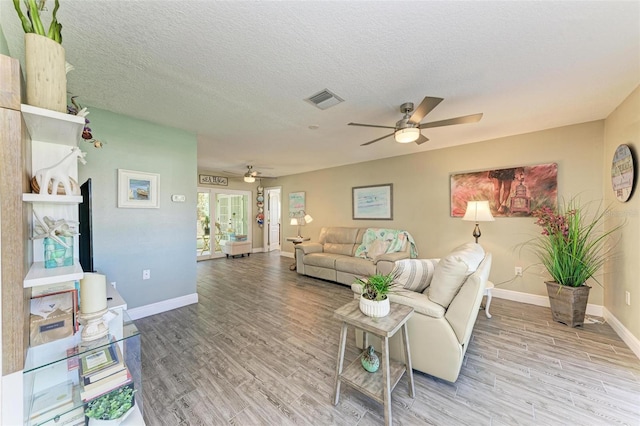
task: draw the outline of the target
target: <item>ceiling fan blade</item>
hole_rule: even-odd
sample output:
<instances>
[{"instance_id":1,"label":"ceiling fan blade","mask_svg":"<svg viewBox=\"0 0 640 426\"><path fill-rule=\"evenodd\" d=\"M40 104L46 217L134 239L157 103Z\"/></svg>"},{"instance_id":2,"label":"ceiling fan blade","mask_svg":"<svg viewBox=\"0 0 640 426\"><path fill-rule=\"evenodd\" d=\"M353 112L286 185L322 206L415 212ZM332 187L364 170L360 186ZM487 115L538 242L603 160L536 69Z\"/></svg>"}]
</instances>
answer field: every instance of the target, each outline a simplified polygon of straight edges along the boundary
<instances>
[{"instance_id":1,"label":"ceiling fan blade","mask_svg":"<svg viewBox=\"0 0 640 426\"><path fill-rule=\"evenodd\" d=\"M223 173L233 176L239 176L237 177L244 176L240 173L224 170L222 170L222 174Z\"/></svg>"},{"instance_id":2,"label":"ceiling fan blade","mask_svg":"<svg viewBox=\"0 0 640 426\"><path fill-rule=\"evenodd\" d=\"M424 136L421 133L418 139L414 142L418 145L422 145L420 144L427 142L429 139Z\"/></svg>"},{"instance_id":3,"label":"ceiling fan blade","mask_svg":"<svg viewBox=\"0 0 640 426\"><path fill-rule=\"evenodd\" d=\"M439 121L427 123L420 124L420 129L429 128L460 124L474 123L480 121L483 115L483 113L476 114L458 117Z\"/></svg>"},{"instance_id":4,"label":"ceiling fan blade","mask_svg":"<svg viewBox=\"0 0 640 426\"><path fill-rule=\"evenodd\" d=\"M369 127L382 128L395 129L395 127L393 126L386 126L376 125L366 124L356 123L350 122L352 123L348 123L348 125L357 126Z\"/></svg>"},{"instance_id":5,"label":"ceiling fan blade","mask_svg":"<svg viewBox=\"0 0 640 426\"><path fill-rule=\"evenodd\" d=\"M414 111L410 118L409 117L409 122L416 124L419 124L425 116L435 108L439 103L443 101L443 98L430 97L426 96L420 104Z\"/></svg>"},{"instance_id":6,"label":"ceiling fan blade","mask_svg":"<svg viewBox=\"0 0 640 426\"><path fill-rule=\"evenodd\" d=\"M373 140L362 144L360 145L363 146L369 145L386 138L391 136L394 135L395 132L389 134Z\"/></svg>"}]
</instances>

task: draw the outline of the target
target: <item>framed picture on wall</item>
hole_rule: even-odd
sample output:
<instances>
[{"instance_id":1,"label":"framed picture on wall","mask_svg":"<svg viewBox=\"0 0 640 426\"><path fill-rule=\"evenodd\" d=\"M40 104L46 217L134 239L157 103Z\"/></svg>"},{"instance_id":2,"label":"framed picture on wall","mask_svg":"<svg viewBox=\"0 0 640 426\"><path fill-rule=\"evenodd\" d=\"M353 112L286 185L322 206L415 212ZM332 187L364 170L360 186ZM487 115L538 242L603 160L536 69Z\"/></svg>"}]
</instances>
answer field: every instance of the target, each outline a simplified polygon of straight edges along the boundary
<instances>
[{"instance_id":1,"label":"framed picture on wall","mask_svg":"<svg viewBox=\"0 0 640 426\"><path fill-rule=\"evenodd\" d=\"M376 185L356 187L352 187L352 216L353 220L393 220L393 184L382 184Z\"/></svg>"},{"instance_id":2,"label":"framed picture on wall","mask_svg":"<svg viewBox=\"0 0 640 426\"><path fill-rule=\"evenodd\" d=\"M118 208L159 208L159 186L160 174L118 169Z\"/></svg>"},{"instance_id":3,"label":"framed picture on wall","mask_svg":"<svg viewBox=\"0 0 640 426\"><path fill-rule=\"evenodd\" d=\"M294 192L289 194L289 217L291 218L304 216L304 212L306 207L305 202L305 192Z\"/></svg>"},{"instance_id":4,"label":"framed picture on wall","mask_svg":"<svg viewBox=\"0 0 640 426\"><path fill-rule=\"evenodd\" d=\"M555 210L557 203L557 181L558 167L557 163L549 163L545 164L531 165L452 174L450 183L451 195L451 217L464 217L467 201L473 201L488 200L493 216L504 217L530 217L535 210L545 206Z\"/></svg>"}]
</instances>

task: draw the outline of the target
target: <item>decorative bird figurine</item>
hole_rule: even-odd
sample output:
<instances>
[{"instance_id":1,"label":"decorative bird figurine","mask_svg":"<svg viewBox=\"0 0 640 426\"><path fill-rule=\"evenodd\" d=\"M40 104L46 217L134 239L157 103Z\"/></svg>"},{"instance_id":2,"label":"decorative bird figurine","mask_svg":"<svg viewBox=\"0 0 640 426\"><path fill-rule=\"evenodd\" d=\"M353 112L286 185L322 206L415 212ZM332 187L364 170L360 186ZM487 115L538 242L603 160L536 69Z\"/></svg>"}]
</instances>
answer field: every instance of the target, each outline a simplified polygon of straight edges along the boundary
<instances>
[{"instance_id":1,"label":"decorative bird figurine","mask_svg":"<svg viewBox=\"0 0 640 426\"><path fill-rule=\"evenodd\" d=\"M361 359L361 363L364 369L371 373L375 372L379 369L380 363L379 357L376 354L372 345L369 345L362 354Z\"/></svg>"}]
</instances>

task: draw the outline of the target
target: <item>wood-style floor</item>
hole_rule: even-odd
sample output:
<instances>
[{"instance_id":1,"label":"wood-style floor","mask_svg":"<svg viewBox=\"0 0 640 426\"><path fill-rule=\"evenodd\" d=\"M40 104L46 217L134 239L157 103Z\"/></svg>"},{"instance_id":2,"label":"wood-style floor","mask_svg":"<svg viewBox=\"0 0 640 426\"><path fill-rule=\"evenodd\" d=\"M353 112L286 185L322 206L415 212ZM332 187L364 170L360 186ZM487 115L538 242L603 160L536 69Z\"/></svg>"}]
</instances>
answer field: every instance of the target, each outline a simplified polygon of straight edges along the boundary
<instances>
[{"instance_id":1,"label":"wood-style floor","mask_svg":"<svg viewBox=\"0 0 640 426\"><path fill-rule=\"evenodd\" d=\"M142 336L144 416L149 426L158 425L378 425L383 424L383 408L376 402L343 385L339 406L334 407L331 402L340 325L333 317L333 310L352 300L352 291L346 286L302 276L288 270L292 261L276 253L231 259L224 258L197 263L199 303L136 321ZM580 330L552 322L549 309L494 298L491 308L492 320L480 312L459 379L454 384L415 372L416 398L408 397L406 376L392 393L394 425L434 425L640 425L640 361L607 324L587 324ZM350 329L345 362L349 362L359 355Z\"/></svg>"}]
</instances>

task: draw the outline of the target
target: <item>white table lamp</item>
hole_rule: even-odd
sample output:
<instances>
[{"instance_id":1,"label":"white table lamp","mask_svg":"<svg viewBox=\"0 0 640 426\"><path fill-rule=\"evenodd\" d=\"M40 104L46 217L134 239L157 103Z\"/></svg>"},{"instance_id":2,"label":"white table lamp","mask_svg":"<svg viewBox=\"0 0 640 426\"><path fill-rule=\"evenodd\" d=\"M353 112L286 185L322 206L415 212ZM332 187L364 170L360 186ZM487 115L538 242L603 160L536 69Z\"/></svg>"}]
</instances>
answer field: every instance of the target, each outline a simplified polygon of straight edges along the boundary
<instances>
[{"instance_id":1,"label":"white table lamp","mask_svg":"<svg viewBox=\"0 0 640 426\"><path fill-rule=\"evenodd\" d=\"M472 234L475 238L475 242L478 243L478 240L481 235L481 232L479 226L479 222L486 221L493 221L495 220L491 213L489 203L489 201L468 201L466 211L464 216L462 220L467 221L471 221L475 222L475 226L474 230Z\"/></svg>"}]
</instances>

